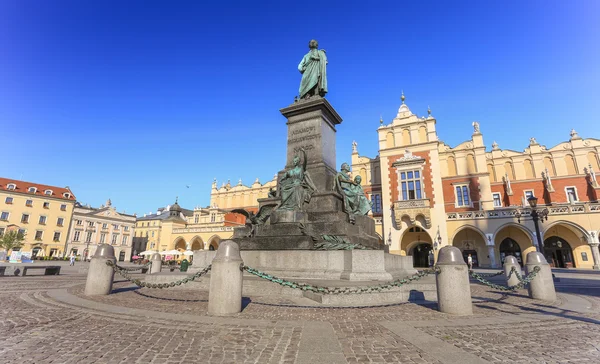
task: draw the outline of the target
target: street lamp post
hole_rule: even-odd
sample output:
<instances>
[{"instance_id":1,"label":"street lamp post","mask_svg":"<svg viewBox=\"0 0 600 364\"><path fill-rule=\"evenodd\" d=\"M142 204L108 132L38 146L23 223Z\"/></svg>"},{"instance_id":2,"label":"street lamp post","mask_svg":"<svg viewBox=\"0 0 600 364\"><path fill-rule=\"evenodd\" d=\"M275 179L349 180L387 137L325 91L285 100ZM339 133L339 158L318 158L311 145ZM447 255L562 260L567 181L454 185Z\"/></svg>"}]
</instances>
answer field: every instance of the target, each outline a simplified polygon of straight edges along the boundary
<instances>
[{"instance_id":1,"label":"street lamp post","mask_svg":"<svg viewBox=\"0 0 600 364\"><path fill-rule=\"evenodd\" d=\"M536 238L539 250L545 258L544 247L541 236L539 226L539 221L543 221L548 219L547 214L548 216L548 209L544 208L543 210L538 210L537 207L538 198L534 196L530 196L527 200L531 208L531 217L534 223L536 234ZM516 215L519 223L520 223L521 215L518 211L517 215Z\"/></svg>"}]
</instances>

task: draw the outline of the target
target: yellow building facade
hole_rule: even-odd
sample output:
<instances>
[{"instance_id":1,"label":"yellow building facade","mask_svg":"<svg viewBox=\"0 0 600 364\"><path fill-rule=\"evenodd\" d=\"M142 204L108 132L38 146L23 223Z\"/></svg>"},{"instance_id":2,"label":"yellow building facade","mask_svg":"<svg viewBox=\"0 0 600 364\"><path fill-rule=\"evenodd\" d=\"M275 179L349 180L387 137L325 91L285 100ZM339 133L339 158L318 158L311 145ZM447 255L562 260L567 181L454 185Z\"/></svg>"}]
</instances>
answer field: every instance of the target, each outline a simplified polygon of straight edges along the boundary
<instances>
[{"instance_id":1,"label":"yellow building facade","mask_svg":"<svg viewBox=\"0 0 600 364\"><path fill-rule=\"evenodd\" d=\"M36 183L4 178L0 178L0 234L10 230L21 231L25 236L24 245L19 249L23 252L30 252L33 257L64 257L71 219L73 212L76 198L68 187L49 186Z\"/></svg>"},{"instance_id":2,"label":"yellow building facade","mask_svg":"<svg viewBox=\"0 0 600 364\"><path fill-rule=\"evenodd\" d=\"M529 252L540 250L538 240L542 244L547 259L555 267L600 269L600 254L598 250L600 227L600 186L597 181L600 168L600 140L591 138L583 139L573 129L566 141L549 148L531 138L522 151L502 149L495 141L488 150L478 122L471 122L472 132L468 139L454 147L448 145L438 138L435 119L428 109L428 116L417 116L406 106L403 95L401 105L394 120L386 124L381 120L378 130L379 155L375 158L353 156L353 170L375 182L364 189L381 193L382 207L382 231L391 253L413 256L415 266L427 266L430 253L435 257L443 245L459 246L465 256L471 254L477 267L500 267L507 255L515 255L522 264ZM548 218L538 222L539 236L537 236L528 199L533 196L538 198L537 210ZM379 178L373 175L375 170L381 171Z\"/></svg>"}]
</instances>

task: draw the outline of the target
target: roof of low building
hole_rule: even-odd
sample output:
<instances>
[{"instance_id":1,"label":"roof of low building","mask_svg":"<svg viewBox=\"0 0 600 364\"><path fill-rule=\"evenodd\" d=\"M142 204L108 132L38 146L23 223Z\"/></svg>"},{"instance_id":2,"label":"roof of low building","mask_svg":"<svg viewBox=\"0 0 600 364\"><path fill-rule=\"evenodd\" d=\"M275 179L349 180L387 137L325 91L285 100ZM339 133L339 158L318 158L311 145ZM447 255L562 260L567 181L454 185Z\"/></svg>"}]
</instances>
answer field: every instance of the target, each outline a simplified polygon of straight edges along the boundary
<instances>
[{"instance_id":1,"label":"roof of low building","mask_svg":"<svg viewBox=\"0 0 600 364\"><path fill-rule=\"evenodd\" d=\"M4 191L27 194L29 195L43 197L49 197L72 201L76 201L76 198L71 190L67 187L62 187L46 185L37 183L0 177L0 191ZM7 189L12 184L16 185L14 189ZM35 188L35 192L28 192L31 187ZM46 191L50 191L50 194L46 194Z\"/></svg>"}]
</instances>

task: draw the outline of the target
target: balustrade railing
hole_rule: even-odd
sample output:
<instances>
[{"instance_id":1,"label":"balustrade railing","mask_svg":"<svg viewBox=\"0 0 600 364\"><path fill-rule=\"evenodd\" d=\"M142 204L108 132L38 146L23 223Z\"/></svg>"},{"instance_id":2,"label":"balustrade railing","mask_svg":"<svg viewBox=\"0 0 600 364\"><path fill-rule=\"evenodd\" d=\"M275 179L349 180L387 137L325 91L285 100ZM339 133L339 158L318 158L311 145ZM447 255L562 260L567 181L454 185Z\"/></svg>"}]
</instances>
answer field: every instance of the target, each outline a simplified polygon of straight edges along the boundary
<instances>
[{"instance_id":1,"label":"balustrade railing","mask_svg":"<svg viewBox=\"0 0 600 364\"><path fill-rule=\"evenodd\" d=\"M520 213L521 216L529 216L531 213L531 208L526 208L515 207L513 208L509 208L481 211L453 212L447 214L447 220L478 219L508 218L515 217ZM554 215L573 214L591 212L600 212L600 203L585 203L581 204L555 205L545 206L548 210L548 215ZM544 208L544 206L539 206L538 208Z\"/></svg>"}]
</instances>

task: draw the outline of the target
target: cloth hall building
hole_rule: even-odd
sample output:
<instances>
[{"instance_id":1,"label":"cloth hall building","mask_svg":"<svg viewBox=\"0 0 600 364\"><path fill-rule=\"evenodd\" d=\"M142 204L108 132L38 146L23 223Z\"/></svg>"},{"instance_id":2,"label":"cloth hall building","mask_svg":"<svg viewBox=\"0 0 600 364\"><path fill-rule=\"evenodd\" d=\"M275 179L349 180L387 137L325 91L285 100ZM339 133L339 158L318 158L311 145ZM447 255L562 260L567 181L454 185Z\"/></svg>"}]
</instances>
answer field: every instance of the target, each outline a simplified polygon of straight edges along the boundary
<instances>
[{"instance_id":1,"label":"cloth hall building","mask_svg":"<svg viewBox=\"0 0 600 364\"><path fill-rule=\"evenodd\" d=\"M375 158L359 156L355 143L352 158L353 173L363 174L364 188L375 204L381 202L381 210L373 214L382 220L382 237L392 253L413 256L414 266L428 266L431 252L436 257L440 247L450 244L460 248L465 258L470 254L476 267L501 267L505 256L514 255L523 264L528 253L536 250L537 238L527 198L534 196L539 199L537 210L547 209L547 221L539 222L540 236L548 260L554 267L599 269L598 236L600 232L600 186L597 182L599 167L600 140L580 137L573 129L568 140L548 149L532 137L523 152L502 149L495 141L487 151L478 122L473 122L473 132L470 139L452 148L440 140L436 132L436 120L428 109L428 117L419 117L411 112L403 95L401 105L395 118L388 125L382 121L378 131L379 155Z\"/></svg>"}]
</instances>

